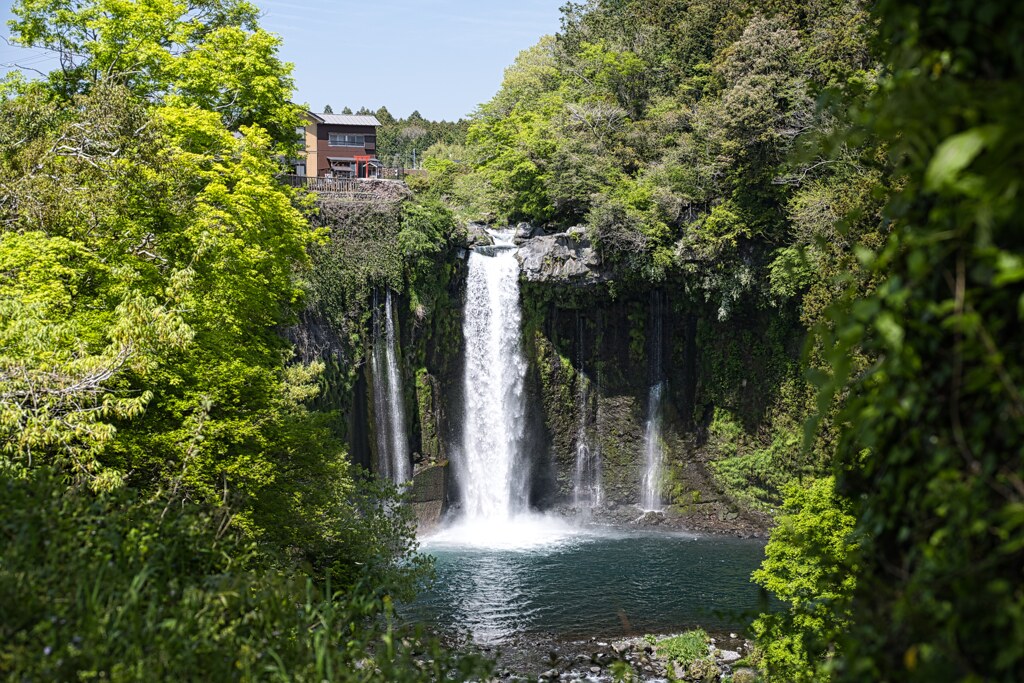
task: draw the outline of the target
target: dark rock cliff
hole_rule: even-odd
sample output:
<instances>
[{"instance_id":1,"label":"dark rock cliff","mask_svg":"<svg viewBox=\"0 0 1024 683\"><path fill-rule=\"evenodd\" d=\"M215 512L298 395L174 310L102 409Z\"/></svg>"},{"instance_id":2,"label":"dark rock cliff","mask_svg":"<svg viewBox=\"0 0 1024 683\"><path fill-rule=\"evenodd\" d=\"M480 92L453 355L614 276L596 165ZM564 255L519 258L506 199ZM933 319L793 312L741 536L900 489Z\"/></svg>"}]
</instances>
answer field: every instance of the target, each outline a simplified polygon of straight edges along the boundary
<instances>
[{"instance_id":1,"label":"dark rock cliff","mask_svg":"<svg viewBox=\"0 0 1024 683\"><path fill-rule=\"evenodd\" d=\"M581 228L552 234L522 224L515 232L520 249L523 347L530 363L525 385L529 403L526 451L531 463L531 505L541 509L572 506L577 447L581 438L600 457L602 504L594 513L626 522L638 516L649 393L653 382L664 380L662 448L665 462L660 489L667 513L657 518L693 528L747 531L763 527L769 519L723 485L715 465L723 450L708 429L720 408L737 415L746 434L760 433L776 387L801 348L800 327L739 307L726 321L683 281L661 282L652 296L650 283L631 285L617 281ZM349 442L352 460L370 469L374 460L373 384L366 358L371 331L369 309L373 285L394 290L410 450L418 473L430 469L431 487L417 486L417 506L424 514L424 524L434 523L443 509L458 502L458 486L447 463L461 439L463 338L462 327L467 248L489 243L483 226L467 226L464 242L448 245L426 280L431 291L410 292L407 281L390 264L395 239L394 214L382 213L359 229L335 230L331 246L320 251L320 305L307 310L289 334L304 360L325 359L327 367L320 404L339 413L339 430ZM348 298L331 305L332 287L345 285ZM656 346L662 359L657 370L651 366ZM347 283L370 282L360 290Z\"/></svg>"}]
</instances>

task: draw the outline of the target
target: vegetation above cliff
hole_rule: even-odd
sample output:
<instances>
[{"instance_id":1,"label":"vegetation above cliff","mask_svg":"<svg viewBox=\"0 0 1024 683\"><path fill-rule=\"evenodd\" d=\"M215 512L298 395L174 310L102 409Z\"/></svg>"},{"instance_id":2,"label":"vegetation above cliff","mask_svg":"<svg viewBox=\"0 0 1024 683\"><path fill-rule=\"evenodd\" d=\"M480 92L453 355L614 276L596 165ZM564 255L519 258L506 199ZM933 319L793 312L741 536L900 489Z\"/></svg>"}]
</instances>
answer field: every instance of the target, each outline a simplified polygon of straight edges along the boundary
<instances>
[{"instance_id":1,"label":"vegetation above cliff","mask_svg":"<svg viewBox=\"0 0 1024 683\"><path fill-rule=\"evenodd\" d=\"M847 147L837 159L805 150L838 128L835 114L817 107L821 96L857 95L870 82L877 66L868 49L868 15L859 2L765 3L661 0L657 2L567 4L562 31L524 52L507 71L501 91L474 115L465 147L433 149L426 162L444 191L468 217L500 222L521 220L568 225L585 222L607 261L648 281L660 281L677 269L694 273L695 285L717 299L727 312L731 299L750 289L780 300L804 289L830 255L815 239L854 207L871 213L871 189L877 182L876 164L861 160L861 149ZM801 257L813 251L808 264Z\"/></svg>"}]
</instances>

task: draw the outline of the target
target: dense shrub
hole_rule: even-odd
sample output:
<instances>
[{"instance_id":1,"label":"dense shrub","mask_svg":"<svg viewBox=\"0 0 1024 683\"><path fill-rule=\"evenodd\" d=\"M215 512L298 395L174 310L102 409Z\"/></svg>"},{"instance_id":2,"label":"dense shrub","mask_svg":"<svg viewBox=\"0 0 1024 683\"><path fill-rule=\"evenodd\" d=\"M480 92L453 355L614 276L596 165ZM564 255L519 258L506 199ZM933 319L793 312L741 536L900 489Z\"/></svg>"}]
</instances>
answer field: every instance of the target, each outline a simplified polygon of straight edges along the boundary
<instances>
[{"instance_id":1,"label":"dense shrub","mask_svg":"<svg viewBox=\"0 0 1024 683\"><path fill-rule=\"evenodd\" d=\"M479 660L450 658L436 644L415 634L396 632L391 619L391 600L369 576L343 592L332 592L330 579L320 582L269 566L254 544L230 529L224 513L211 514L194 505L148 501L129 489L96 494L84 489L68 490L63 480L44 467L25 477L0 476L0 675L13 680L70 680L97 678L115 681L180 680L356 681L361 680L428 681L483 673Z\"/></svg>"}]
</instances>

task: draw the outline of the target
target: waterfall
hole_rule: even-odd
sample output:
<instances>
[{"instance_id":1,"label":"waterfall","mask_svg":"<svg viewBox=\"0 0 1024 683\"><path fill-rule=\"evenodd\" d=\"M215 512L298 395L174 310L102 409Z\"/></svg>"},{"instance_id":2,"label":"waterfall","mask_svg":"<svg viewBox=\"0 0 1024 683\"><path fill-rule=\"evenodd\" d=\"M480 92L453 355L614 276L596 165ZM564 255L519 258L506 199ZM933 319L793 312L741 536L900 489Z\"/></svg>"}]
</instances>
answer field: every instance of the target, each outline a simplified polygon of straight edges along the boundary
<instances>
[{"instance_id":1,"label":"waterfall","mask_svg":"<svg viewBox=\"0 0 1024 683\"><path fill-rule=\"evenodd\" d=\"M665 385L663 365L663 303L661 293L657 291L651 291L651 314L649 370L651 383L648 395L647 418L644 437L644 470L641 486L640 507L644 510L661 510L660 485L663 458L662 429L662 402Z\"/></svg>"},{"instance_id":2,"label":"waterfall","mask_svg":"<svg viewBox=\"0 0 1024 683\"><path fill-rule=\"evenodd\" d=\"M463 328L465 348L463 432L458 477L464 514L467 520L482 521L508 520L512 515L526 510L528 500L526 463L521 458L525 410L524 385L526 366L520 343L519 265L512 242L513 231L493 233L495 246L479 247L470 252Z\"/></svg>"},{"instance_id":3,"label":"waterfall","mask_svg":"<svg viewBox=\"0 0 1024 683\"><path fill-rule=\"evenodd\" d=\"M379 475L396 483L403 483L411 478L411 466L407 438L403 394L398 364L397 339L390 288L386 294L384 306L383 325L376 291L374 295L374 341L371 359L374 391L375 426Z\"/></svg>"},{"instance_id":4,"label":"waterfall","mask_svg":"<svg viewBox=\"0 0 1024 683\"><path fill-rule=\"evenodd\" d=\"M600 448L591 446L587 430L587 423L590 383L585 373L585 364L583 321L582 317L577 317L577 336L578 344L577 355L578 411L579 417L576 442L576 455L573 479L573 504L575 508L586 511L600 504L602 492L601 487L601 467Z\"/></svg>"}]
</instances>

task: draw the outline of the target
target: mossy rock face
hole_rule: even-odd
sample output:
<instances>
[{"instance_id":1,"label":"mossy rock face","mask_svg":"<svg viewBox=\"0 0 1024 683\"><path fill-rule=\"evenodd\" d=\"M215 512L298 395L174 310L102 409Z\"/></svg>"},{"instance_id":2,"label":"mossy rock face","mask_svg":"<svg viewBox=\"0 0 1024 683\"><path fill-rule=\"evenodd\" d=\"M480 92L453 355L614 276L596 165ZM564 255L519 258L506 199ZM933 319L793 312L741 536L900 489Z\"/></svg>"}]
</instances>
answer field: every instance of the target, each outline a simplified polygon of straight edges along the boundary
<instances>
[{"instance_id":1,"label":"mossy rock face","mask_svg":"<svg viewBox=\"0 0 1024 683\"><path fill-rule=\"evenodd\" d=\"M415 503L422 503L437 501L445 501L447 496L448 468L448 463L444 462L426 467L417 472L413 477L412 498Z\"/></svg>"},{"instance_id":2,"label":"mossy rock face","mask_svg":"<svg viewBox=\"0 0 1024 683\"><path fill-rule=\"evenodd\" d=\"M537 330L533 339L534 359L541 386L541 399L545 424L551 437L555 468L556 488L559 496L572 496L572 476L579 421L579 409L573 388L577 380L576 373L568 359L561 355L550 341Z\"/></svg>"},{"instance_id":3,"label":"mossy rock face","mask_svg":"<svg viewBox=\"0 0 1024 683\"><path fill-rule=\"evenodd\" d=\"M416 396L420 430L420 448L423 458L429 462L442 460L444 456L443 451L443 443L440 437L440 406L438 398L440 391L439 381L424 368L420 368L417 372L416 379Z\"/></svg>"},{"instance_id":4,"label":"mossy rock face","mask_svg":"<svg viewBox=\"0 0 1024 683\"><path fill-rule=\"evenodd\" d=\"M644 428L644 403L639 397L631 395L616 395L599 397L597 423L598 443L601 450L603 490L606 500L620 504L632 504L638 502L643 470Z\"/></svg>"},{"instance_id":5,"label":"mossy rock face","mask_svg":"<svg viewBox=\"0 0 1024 683\"><path fill-rule=\"evenodd\" d=\"M529 349L537 374L545 424L549 435L555 483L559 497L565 502L572 498L577 451L582 437L592 453L599 453L601 462L601 486L605 502L623 505L638 503L643 472L644 442L648 397L653 374L647 350L655 341L651 337L651 298L647 291L614 297L604 288L574 288L526 282L522 289L524 316L524 348ZM660 327L665 331L660 343L665 350L662 370L670 388L663 399L666 418L662 441L667 454L678 451L680 429L670 421L681 416L688 419L691 409L677 410L672 404L688 400L692 392L672 389L694 384L686 371L693 359L675 358L676 348L682 353L692 353L686 343L675 344L673 334L687 339L687 320L666 312Z\"/></svg>"}]
</instances>

